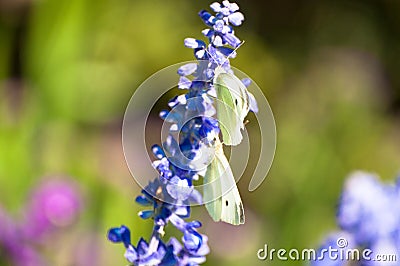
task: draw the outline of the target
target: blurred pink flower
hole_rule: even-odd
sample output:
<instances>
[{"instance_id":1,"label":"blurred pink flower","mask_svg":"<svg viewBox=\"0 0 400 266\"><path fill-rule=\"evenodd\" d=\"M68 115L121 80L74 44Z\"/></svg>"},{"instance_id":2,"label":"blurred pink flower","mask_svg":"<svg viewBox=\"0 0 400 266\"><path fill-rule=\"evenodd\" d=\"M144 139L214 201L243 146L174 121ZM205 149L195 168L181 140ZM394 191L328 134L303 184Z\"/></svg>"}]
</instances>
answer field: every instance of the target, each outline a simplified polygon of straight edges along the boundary
<instances>
[{"instance_id":1,"label":"blurred pink flower","mask_svg":"<svg viewBox=\"0 0 400 266\"><path fill-rule=\"evenodd\" d=\"M82 207L82 200L77 186L69 180L56 179L54 180L44 180L37 188L33 190L26 207L25 218L23 227L26 238L39 240L55 229L55 228L68 226L74 222Z\"/></svg>"}]
</instances>

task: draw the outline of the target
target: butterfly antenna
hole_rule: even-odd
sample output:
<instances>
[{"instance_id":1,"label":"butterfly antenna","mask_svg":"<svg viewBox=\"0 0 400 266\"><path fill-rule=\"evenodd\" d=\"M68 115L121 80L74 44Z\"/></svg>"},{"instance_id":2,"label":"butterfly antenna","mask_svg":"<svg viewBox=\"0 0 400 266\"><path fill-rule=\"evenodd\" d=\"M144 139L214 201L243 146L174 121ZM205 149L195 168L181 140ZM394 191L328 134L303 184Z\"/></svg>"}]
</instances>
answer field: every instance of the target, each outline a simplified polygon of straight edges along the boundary
<instances>
[{"instance_id":1,"label":"butterfly antenna","mask_svg":"<svg viewBox=\"0 0 400 266\"><path fill-rule=\"evenodd\" d=\"M221 66L225 64L223 63L226 63L229 59L245 42L244 39L232 52L228 55L222 63Z\"/></svg>"},{"instance_id":2,"label":"butterfly antenna","mask_svg":"<svg viewBox=\"0 0 400 266\"><path fill-rule=\"evenodd\" d=\"M218 64L216 58L213 57L208 50L208 46L205 50L207 53L214 61L215 62Z\"/></svg>"},{"instance_id":3,"label":"butterfly antenna","mask_svg":"<svg viewBox=\"0 0 400 266\"><path fill-rule=\"evenodd\" d=\"M207 48L205 50L210 57L216 62L218 66L223 66L225 62L227 62L231 56L245 43L244 39L233 51L229 54L221 64L218 64L217 60L211 55Z\"/></svg>"}]
</instances>

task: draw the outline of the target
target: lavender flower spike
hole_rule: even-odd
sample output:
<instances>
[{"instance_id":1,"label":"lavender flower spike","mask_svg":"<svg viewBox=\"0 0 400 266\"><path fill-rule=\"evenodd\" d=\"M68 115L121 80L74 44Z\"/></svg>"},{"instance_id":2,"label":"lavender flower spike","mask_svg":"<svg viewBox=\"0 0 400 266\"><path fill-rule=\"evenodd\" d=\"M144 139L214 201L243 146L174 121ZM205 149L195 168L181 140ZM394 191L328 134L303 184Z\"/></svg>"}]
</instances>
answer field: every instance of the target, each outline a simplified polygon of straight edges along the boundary
<instances>
[{"instance_id":1,"label":"lavender flower spike","mask_svg":"<svg viewBox=\"0 0 400 266\"><path fill-rule=\"evenodd\" d=\"M202 224L198 221L190 221L184 220L190 217L190 203L202 203L201 194L194 187L193 182L197 180L202 173L197 166L196 159L204 152L204 148L210 146L214 141L220 130L217 121L212 116L216 113L211 95L213 87L212 81L215 68L222 64L226 71L232 72L230 68L229 59L236 56L235 49L241 44L241 40L235 35L234 27L241 25L244 19L237 4L224 1L220 3L214 2L211 7L215 14L204 10L199 12L200 17L208 28L202 31L208 42L192 38L186 38L183 43L187 47L193 49L197 63L190 63L180 67L178 71L179 79L178 87L186 92L171 99L168 104L171 109L160 112L160 116L166 123L171 123L170 132L164 143L151 147L154 155L153 167L157 170L159 175L142 190L142 194L136 198L136 202L146 208L138 214L142 219L152 219L154 223L153 232L148 241L142 238L136 244L132 244L129 229L124 225L109 229L108 238L111 242L124 244L125 250L125 257L131 265L197 265L206 261L205 257L210 251L207 243L208 237L198 232ZM181 243L177 238L172 237L167 241L163 239L166 226L170 223L182 233ZM179 140L175 139L173 133L179 131ZM258 109L254 99L252 104L253 110Z\"/></svg>"}]
</instances>

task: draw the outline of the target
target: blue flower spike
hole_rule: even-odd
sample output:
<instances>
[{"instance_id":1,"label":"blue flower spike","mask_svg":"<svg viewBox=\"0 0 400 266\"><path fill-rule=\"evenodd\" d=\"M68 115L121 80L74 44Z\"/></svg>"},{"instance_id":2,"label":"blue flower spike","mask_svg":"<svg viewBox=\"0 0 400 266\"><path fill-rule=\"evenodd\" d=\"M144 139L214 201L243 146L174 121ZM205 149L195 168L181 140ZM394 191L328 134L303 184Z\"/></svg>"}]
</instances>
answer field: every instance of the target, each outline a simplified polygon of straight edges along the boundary
<instances>
[{"instance_id":1,"label":"blue flower spike","mask_svg":"<svg viewBox=\"0 0 400 266\"><path fill-rule=\"evenodd\" d=\"M193 50L195 58L199 61L181 66L177 72L179 78L178 87L184 94L177 95L168 102L169 110L162 110L158 116L166 122L171 123L170 132L164 143L152 146L151 150L155 158L152 164L159 175L143 189L141 195L137 196L135 201L142 206L149 208L138 213L139 217L145 220L154 220L154 227L149 242L141 238L136 245L131 244L130 230L125 226L109 229L108 238L112 243L123 243L125 247L125 258L132 265L184 265L193 266L206 262L206 256L210 251L207 237L198 231L201 226L200 221L186 221L190 216L191 210L190 203L202 204L202 194L194 188L193 181L198 179L202 173L196 165L195 160L202 152L204 148L209 146L220 132L217 119L212 118L216 112L213 99L213 88L212 81L215 68L220 65L227 71L231 72L229 59L237 57L235 49L243 42L235 34L234 28L242 24L244 17L237 4L222 0L222 3L214 2L210 6L214 14L204 10L199 12L200 17L207 27L202 32L208 42L194 38L184 38L184 46ZM176 238L172 237L167 242L163 239L167 224L171 224L182 233L181 242ZM243 80L246 86L250 85L250 80ZM256 109L255 99L251 105ZM173 136L175 132L179 132L179 137Z\"/></svg>"}]
</instances>

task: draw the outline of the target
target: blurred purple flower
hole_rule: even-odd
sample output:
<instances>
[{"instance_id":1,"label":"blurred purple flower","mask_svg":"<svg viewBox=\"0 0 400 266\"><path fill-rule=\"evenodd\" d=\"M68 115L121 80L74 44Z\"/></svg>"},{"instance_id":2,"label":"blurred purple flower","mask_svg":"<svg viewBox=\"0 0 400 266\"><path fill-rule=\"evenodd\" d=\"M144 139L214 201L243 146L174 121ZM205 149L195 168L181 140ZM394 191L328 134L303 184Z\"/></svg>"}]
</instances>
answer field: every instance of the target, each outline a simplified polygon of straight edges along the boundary
<instances>
[{"instance_id":1,"label":"blurred purple flower","mask_svg":"<svg viewBox=\"0 0 400 266\"><path fill-rule=\"evenodd\" d=\"M4 209L0 208L0 254L7 255L0 257L0 262L9 261L12 265L21 266L44 266L46 263L36 246L41 246L45 236L49 236L59 228L69 225L74 221L81 209L82 204L79 191L75 185L69 180L45 180L33 190L27 204L23 210L24 221L14 220Z\"/></svg>"},{"instance_id":2,"label":"blurred purple flower","mask_svg":"<svg viewBox=\"0 0 400 266\"><path fill-rule=\"evenodd\" d=\"M35 248L30 245L26 244L24 245L19 245L17 250L14 251L13 258L13 263L17 266L43 266L48 265L44 260L44 259L38 252Z\"/></svg>"},{"instance_id":3,"label":"blurred purple flower","mask_svg":"<svg viewBox=\"0 0 400 266\"><path fill-rule=\"evenodd\" d=\"M58 227L62 227L70 225L76 218L82 207L82 202L77 188L70 181L62 180L46 180L32 192L26 207L25 218L25 226L24 226L26 237L38 239L44 237L49 232Z\"/></svg>"}]
</instances>

